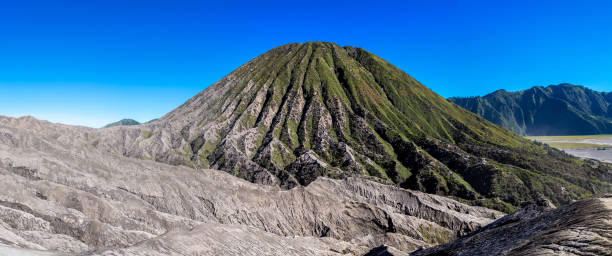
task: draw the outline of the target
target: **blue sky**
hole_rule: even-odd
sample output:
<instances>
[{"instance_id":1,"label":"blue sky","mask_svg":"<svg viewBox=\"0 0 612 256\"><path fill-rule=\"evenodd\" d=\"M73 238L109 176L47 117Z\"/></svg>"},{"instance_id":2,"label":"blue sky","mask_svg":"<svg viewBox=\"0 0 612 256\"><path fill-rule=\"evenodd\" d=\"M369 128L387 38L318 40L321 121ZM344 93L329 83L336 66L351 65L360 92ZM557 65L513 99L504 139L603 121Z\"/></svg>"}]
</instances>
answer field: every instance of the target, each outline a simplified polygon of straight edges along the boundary
<instances>
[{"instance_id":1,"label":"blue sky","mask_svg":"<svg viewBox=\"0 0 612 256\"><path fill-rule=\"evenodd\" d=\"M50 121L98 127L125 117L146 121L163 115L244 63L274 47L293 42L328 41L364 48L393 63L444 97L482 95L499 89L518 90L537 85L546 85L566 82L585 85L596 90L612 92L612 1L313 1L94 1L22 1L0 1L0 115L18 116L29 115Z\"/></svg>"}]
</instances>

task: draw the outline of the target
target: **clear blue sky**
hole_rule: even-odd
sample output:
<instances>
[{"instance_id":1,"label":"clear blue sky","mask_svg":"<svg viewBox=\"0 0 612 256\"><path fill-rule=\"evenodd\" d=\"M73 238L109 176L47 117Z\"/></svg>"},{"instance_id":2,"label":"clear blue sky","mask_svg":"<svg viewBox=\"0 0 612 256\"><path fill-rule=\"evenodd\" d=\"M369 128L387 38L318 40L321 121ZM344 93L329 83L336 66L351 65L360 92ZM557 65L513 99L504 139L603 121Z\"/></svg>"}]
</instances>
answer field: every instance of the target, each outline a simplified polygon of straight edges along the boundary
<instances>
[{"instance_id":1,"label":"clear blue sky","mask_svg":"<svg viewBox=\"0 0 612 256\"><path fill-rule=\"evenodd\" d=\"M280 1L276 2L180 1L19 1L0 1L0 115L18 116L29 115L50 121L98 127L125 117L145 121L165 114L242 64L274 47L292 42L327 41L364 48L390 61L444 97L482 95L498 89L518 90L537 85L546 85L566 82L585 85L597 90L612 92L612 1L343 1Z\"/></svg>"}]
</instances>

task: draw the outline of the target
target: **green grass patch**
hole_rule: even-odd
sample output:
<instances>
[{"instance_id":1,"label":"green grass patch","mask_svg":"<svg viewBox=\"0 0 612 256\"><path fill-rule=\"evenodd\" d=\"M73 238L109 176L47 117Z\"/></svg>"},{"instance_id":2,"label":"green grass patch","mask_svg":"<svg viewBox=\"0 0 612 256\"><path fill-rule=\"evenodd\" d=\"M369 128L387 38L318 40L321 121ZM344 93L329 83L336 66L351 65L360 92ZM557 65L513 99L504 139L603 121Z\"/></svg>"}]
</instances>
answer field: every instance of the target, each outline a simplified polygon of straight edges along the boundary
<instances>
[{"instance_id":1,"label":"green grass patch","mask_svg":"<svg viewBox=\"0 0 612 256\"><path fill-rule=\"evenodd\" d=\"M447 230L440 228L434 227L431 225L419 225L419 233L424 237L426 241L432 244L441 244L449 242L454 237L453 233L449 230Z\"/></svg>"},{"instance_id":2,"label":"green grass patch","mask_svg":"<svg viewBox=\"0 0 612 256\"><path fill-rule=\"evenodd\" d=\"M153 134L152 131L148 130L143 130L142 132L142 136L146 139L150 138L152 135Z\"/></svg>"}]
</instances>

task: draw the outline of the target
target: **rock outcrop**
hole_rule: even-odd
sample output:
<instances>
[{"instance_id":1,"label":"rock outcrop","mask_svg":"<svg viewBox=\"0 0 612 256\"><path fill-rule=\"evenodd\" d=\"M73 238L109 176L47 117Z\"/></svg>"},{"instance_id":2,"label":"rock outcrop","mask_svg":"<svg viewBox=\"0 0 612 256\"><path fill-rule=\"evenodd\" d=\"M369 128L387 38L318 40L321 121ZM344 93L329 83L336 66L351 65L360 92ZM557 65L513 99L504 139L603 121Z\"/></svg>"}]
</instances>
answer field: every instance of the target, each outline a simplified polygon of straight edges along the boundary
<instances>
[{"instance_id":1,"label":"rock outcrop","mask_svg":"<svg viewBox=\"0 0 612 256\"><path fill-rule=\"evenodd\" d=\"M431 248L416 252L410 255L420 256L425 255L540 255L612 255L612 195L608 194L582 200L565 206L556 208L546 201L542 201L537 204L530 205L512 214L506 216L467 236L463 237L452 243Z\"/></svg>"}]
</instances>

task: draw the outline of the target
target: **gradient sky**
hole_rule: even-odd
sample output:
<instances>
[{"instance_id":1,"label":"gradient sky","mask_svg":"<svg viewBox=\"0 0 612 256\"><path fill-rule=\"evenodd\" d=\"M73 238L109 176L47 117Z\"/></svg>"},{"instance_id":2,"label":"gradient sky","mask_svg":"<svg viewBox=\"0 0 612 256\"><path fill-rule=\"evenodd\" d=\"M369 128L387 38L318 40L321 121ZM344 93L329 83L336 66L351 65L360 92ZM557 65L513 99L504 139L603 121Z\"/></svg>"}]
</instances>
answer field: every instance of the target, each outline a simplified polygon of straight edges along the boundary
<instances>
[{"instance_id":1,"label":"gradient sky","mask_svg":"<svg viewBox=\"0 0 612 256\"><path fill-rule=\"evenodd\" d=\"M15 1L0 1L0 115L16 116L29 115L50 121L97 127L127 117L142 121L160 117L244 63L272 48L291 42L327 41L364 48L393 63L444 97L483 95L498 89L514 90L565 82L584 85L600 91L612 91L612 1L319 1L217 1L209 3L202 1Z\"/></svg>"}]
</instances>

